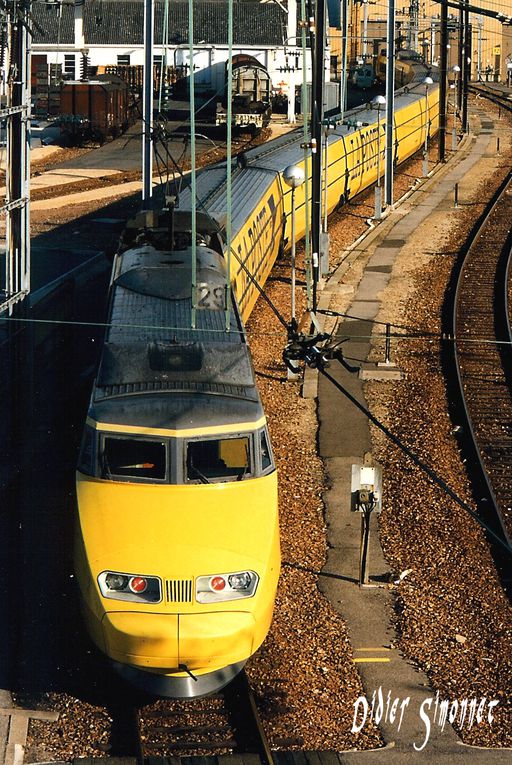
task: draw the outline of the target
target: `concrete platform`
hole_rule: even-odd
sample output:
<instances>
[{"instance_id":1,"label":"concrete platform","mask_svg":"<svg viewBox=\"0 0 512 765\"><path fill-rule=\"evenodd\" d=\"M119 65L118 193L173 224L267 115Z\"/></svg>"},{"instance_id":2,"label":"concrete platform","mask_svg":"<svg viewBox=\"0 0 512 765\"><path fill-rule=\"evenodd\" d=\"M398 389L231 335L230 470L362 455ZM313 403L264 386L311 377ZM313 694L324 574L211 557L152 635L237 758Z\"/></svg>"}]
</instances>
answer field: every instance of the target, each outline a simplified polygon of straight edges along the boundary
<instances>
[{"instance_id":1,"label":"concrete platform","mask_svg":"<svg viewBox=\"0 0 512 765\"><path fill-rule=\"evenodd\" d=\"M320 577L320 588L346 621L355 654L355 659L370 707L374 696L376 711L381 692L383 713L379 723L387 747L383 750L354 753L343 752L337 756L340 763L362 762L396 765L404 763L428 762L437 765L457 762L478 765L512 762L512 750L482 749L463 745L450 724L440 725L433 712L436 696L426 675L416 668L393 647L395 636L391 621L393 607L391 573L380 548L376 514L372 515L370 545L370 587L359 587L360 515L350 511L351 465L362 462L363 454L371 451L369 421L324 376L318 378L319 447L326 466L330 488L325 496L327 512L329 550L326 565ZM358 401L365 404L363 382L374 371L376 375L383 368L367 361L370 348L369 335L380 308L381 294L390 279L394 261L410 235L435 210L453 208L453 188L496 142L496 137L487 128L488 117L484 116L486 130L465 138L459 149L446 165L419 186L408 201L407 211L400 207L391 212L353 251L344 261L343 266L327 283L319 302L319 308L334 308L337 285L352 261L361 255L369 256L362 278L349 307L342 310L358 319L346 319L338 325L337 336L361 336L360 340L352 341L346 355L361 361L364 371L359 376L333 364L328 371ZM386 713L396 698L398 709L405 704L402 722ZM315 393L316 374L308 373L305 386L309 394ZM365 705L362 700L359 708L360 718Z\"/></svg>"}]
</instances>

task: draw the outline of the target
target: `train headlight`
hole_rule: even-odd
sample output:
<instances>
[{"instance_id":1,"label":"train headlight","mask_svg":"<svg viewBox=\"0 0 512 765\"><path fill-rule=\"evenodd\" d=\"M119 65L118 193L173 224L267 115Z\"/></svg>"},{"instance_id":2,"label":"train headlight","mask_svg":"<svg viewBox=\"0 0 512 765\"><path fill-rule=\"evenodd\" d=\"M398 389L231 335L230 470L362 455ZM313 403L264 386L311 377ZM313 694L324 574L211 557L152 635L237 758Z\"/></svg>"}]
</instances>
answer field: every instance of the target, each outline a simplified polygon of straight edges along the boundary
<instances>
[{"instance_id":1,"label":"train headlight","mask_svg":"<svg viewBox=\"0 0 512 765\"><path fill-rule=\"evenodd\" d=\"M161 586L160 579L156 577L145 576L106 571L98 575L98 584L103 597L119 600L144 603L155 603L161 601Z\"/></svg>"},{"instance_id":2,"label":"train headlight","mask_svg":"<svg viewBox=\"0 0 512 765\"><path fill-rule=\"evenodd\" d=\"M255 594L259 579L258 575L252 571L244 571L240 572L218 574L207 576L199 576L196 580L196 600L200 603L210 603L233 600L251 597Z\"/></svg>"}]
</instances>

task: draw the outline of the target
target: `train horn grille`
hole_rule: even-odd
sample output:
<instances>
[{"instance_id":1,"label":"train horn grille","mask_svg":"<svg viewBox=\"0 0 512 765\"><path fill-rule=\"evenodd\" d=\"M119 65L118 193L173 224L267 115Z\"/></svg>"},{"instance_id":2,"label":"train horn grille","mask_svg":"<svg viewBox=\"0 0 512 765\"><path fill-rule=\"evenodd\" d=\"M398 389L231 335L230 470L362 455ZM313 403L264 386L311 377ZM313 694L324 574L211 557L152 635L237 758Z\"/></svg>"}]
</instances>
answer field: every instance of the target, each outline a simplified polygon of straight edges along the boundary
<instances>
[{"instance_id":1,"label":"train horn grille","mask_svg":"<svg viewBox=\"0 0 512 765\"><path fill-rule=\"evenodd\" d=\"M167 602L184 603L188 603L192 602L192 589L193 581L192 579L182 580L173 580L165 580L166 596Z\"/></svg>"}]
</instances>

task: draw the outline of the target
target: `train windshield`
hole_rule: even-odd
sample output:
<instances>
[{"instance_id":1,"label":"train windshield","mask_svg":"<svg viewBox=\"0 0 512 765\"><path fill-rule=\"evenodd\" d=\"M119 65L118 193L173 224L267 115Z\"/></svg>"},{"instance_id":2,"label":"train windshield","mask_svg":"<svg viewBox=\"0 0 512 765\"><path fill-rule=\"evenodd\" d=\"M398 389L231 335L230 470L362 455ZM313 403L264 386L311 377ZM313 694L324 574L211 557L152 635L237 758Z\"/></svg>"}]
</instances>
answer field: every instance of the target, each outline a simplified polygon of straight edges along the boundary
<instances>
[{"instance_id":1,"label":"train windshield","mask_svg":"<svg viewBox=\"0 0 512 765\"><path fill-rule=\"evenodd\" d=\"M250 436L241 436L231 438L200 440L188 442L186 450L186 476L188 481L207 483L217 480L241 480L247 475L253 473L251 461Z\"/></svg>"},{"instance_id":2,"label":"train windshield","mask_svg":"<svg viewBox=\"0 0 512 765\"><path fill-rule=\"evenodd\" d=\"M102 477L110 479L115 478L166 480L167 451L165 442L141 439L106 436L104 439L101 459Z\"/></svg>"}]
</instances>

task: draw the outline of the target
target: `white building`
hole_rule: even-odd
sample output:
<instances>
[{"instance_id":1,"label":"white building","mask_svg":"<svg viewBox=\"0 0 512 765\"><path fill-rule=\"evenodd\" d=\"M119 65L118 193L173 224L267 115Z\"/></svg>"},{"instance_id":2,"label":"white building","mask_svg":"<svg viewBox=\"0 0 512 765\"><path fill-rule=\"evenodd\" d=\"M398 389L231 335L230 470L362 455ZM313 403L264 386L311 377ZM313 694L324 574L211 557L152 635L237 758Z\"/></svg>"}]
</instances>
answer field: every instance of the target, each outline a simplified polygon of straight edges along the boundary
<instances>
[{"instance_id":1,"label":"white building","mask_svg":"<svg viewBox=\"0 0 512 765\"><path fill-rule=\"evenodd\" d=\"M78 5L51 5L35 2L31 6L35 22L32 52L36 62L61 65L64 76L70 79L79 79L85 62L92 68L118 64L143 65L143 34L144 0L102 0ZM286 5L275 1L236 0L233 5L234 53L247 53L256 57L269 71L275 91L287 94L302 83L302 51L297 22L297 8L301 7L293 0ZM224 0L195 0L193 4L194 14L194 65L196 92L207 91L222 92L225 81L225 67L228 56L228 3ZM155 0L155 62L163 59L169 66L190 66L188 38L188 0ZM329 77L329 49L326 53L326 79ZM309 82L311 78L310 57L308 52L307 70Z\"/></svg>"}]
</instances>

